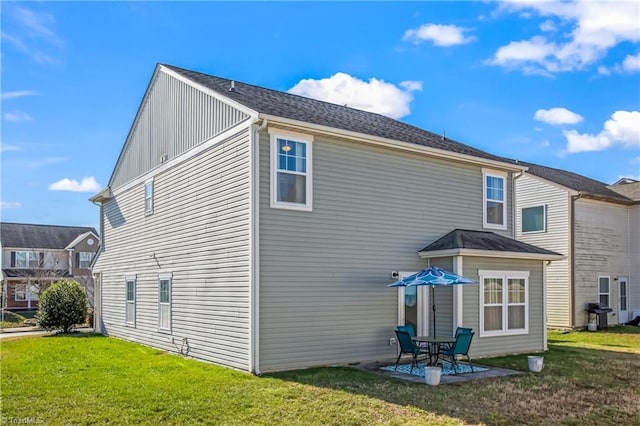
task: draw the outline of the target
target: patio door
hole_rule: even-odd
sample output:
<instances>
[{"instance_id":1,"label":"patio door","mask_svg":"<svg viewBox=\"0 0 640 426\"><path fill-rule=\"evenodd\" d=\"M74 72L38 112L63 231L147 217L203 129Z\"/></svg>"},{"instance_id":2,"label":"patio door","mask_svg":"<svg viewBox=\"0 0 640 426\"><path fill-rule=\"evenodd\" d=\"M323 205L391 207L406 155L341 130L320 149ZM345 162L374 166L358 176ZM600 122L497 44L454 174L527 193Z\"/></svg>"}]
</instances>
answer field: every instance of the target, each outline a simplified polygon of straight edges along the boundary
<instances>
[{"instance_id":1,"label":"patio door","mask_svg":"<svg viewBox=\"0 0 640 426\"><path fill-rule=\"evenodd\" d=\"M417 335L426 336L428 331L428 316L426 313L426 307L429 306L427 286L413 286L411 287L398 287L398 325L413 325ZM399 278L402 279L417 272L399 272Z\"/></svg>"},{"instance_id":2,"label":"patio door","mask_svg":"<svg viewBox=\"0 0 640 426\"><path fill-rule=\"evenodd\" d=\"M619 277L618 280L619 285L618 298L618 313L619 323L623 324L629 320L628 305L628 277Z\"/></svg>"}]
</instances>

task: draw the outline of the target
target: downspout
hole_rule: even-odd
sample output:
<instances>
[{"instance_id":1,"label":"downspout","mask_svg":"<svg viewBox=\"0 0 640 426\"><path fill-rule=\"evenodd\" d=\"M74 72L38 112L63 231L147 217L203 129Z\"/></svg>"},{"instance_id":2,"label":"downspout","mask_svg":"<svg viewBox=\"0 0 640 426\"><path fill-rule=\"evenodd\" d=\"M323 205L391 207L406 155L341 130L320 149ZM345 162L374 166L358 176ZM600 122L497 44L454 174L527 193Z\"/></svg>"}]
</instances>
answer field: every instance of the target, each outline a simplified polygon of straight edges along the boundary
<instances>
[{"instance_id":1,"label":"downspout","mask_svg":"<svg viewBox=\"0 0 640 426\"><path fill-rule=\"evenodd\" d=\"M568 264L570 271L570 284L571 288L569 304L570 314L570 328L574 328L576 324L575 299L576 295L575 270L575 217L575 202L582 197L582 193L578 191L578 195L571 196L570 210L569 215L570 220L569 227L570 258Z\"/></svg>"},{"instance_id":2,"label":"downspout","mask_svg":"<svg viewBox=\"0 0 640 426\"><path fill-rule=\"evenodd\" d=\"M99 219L100 217L99 230L100 234L99 237L100 242L98 250L91 261L92 277L94 281L94 332L98 329L96 325L100 324L99 330L100 334L104 334L104 330L102 326L102 311L103 290L102 279L104 275L100 274L99 296L96 294L95 289L96 282L94 273L93 272L93 268L99 256L104 250L105 245L104 242L104 207L102 202L97 203L94 201L90 201L95 205L99 205ZM100 306L96 303L96 297L98 297Z\"/></svg>"},{"instance_id":3,"label":"downspout","mask_svg":"<svg viewBox=\"0 0 640 426\"><path fill-rule=\"evenodd\" d=\"M261 375L260 362L259 338L260 316L259 302L260 294L260 274L259 237L260 171L259 150L260 152L260 134L267 126L268 120L263 118L261 123L258 127L255 122L252 126L250 141L250 185L251 189L250 194L250 225L251 231L250 270L251 277L250 302L250 311L251 315L250 324L250 371L256 375Z\"/></svg>"},{"instance_id":4,"label":"downspout","mask_svg":"<svg viewBox=\"0 0 640 426\"><path fill-rule=\"evenodd\" d=\"M516 236L517 232L516 231L517 208L516 201L517 192L516 189L516 180L522 176L525 172L521 171L513 177L512 182L512 238L517 240Z\"/></svg>"}]
</instances>

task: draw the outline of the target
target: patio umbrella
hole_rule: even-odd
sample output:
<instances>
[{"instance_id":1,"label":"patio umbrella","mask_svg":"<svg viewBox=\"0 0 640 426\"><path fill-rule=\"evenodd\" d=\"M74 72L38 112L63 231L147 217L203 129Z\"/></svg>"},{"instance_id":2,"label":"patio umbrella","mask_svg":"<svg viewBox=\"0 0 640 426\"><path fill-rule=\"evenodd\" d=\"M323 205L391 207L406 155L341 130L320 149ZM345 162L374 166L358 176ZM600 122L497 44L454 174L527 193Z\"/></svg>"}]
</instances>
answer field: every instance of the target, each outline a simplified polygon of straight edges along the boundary
<instances>
[{"instance_id":1,"label":"patio umbrella","mask_svg":"<svg viewBox=\"0 0 640 426\"><path fill-rule=\"evenodd\" d=\"M424 285L430 286L431 293L432 309L433 336L435 337L436 333L436 307L434 293L435 286L446 286L462 284L476 284L476 281L466 277L452 273L437 267L431 266L417 273L404 278L388 285L388 287L408 287Z\"/></svg>"}]
</instances>

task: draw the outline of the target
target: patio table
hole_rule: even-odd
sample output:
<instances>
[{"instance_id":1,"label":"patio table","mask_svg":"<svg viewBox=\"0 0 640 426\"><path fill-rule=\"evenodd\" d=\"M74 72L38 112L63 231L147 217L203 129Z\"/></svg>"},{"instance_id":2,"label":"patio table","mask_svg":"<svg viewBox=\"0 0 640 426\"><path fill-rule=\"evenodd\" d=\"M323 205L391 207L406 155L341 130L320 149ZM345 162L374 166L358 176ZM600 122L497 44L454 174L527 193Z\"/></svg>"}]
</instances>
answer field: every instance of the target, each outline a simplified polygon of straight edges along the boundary
<instances>
[{"instance_id":1,"label":"patio table","mask_svg":"<svg viewBox=\"0 0 640 426\"><path fill-rule=\"evenodd\" d=\"M454 344L456 340L454 337L443 337L421 336L412 337L413 341L419 344L426 344L427 351L428 357L428 365L435 366L438 362L439 357L440 353L440 349L443 347L447 348Z\"/></svg>"}]
</instances>

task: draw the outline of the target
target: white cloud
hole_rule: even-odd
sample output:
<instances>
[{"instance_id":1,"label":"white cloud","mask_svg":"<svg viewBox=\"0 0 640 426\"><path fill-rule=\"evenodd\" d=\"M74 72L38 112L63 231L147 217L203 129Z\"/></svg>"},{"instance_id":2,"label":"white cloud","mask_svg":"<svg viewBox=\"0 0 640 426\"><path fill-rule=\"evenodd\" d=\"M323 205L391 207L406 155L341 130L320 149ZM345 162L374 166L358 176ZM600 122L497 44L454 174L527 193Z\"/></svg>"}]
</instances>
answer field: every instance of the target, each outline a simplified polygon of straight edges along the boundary
<instances>
[{"instance_id":1,"label":"white cloud","mask_svg":"<svg viewBox=\"0 0 640 426\"><path fill-rule=\"evenodd\" d=\"M2 40L5 46L9 45L28 56L35 62L41 64L51 64L57 61L48 51L52 48L59 50L63 48L65 43L54 30L55 22L54 16L48 13L34 11L27 8L12 4L2 8L3 12L7 18L3 20L3 30L0 34Z\"/></svg>"},{"instance_id":2,"label":"white cloud","mask_svg":"<svg viewBox=\"0 0 640 426\"><path fill-rule=\"evenodd\" d=\"M604 66L599 66L597 69L598 74L603 75L611 75L611 70Z\"/></svg>"},{"instance_id":3,"label":"white cloud","mask_svg":"<svg viewBox=\"0 0 640 426\"><path fill-rule=\"evenodd\" d=\"M19 91L5 92L1 94L1 98L2 100L6 100L23 97L29 96L33 96L38 95L38 92L30 90L22 90L24 91Z\"/></svg>"},{"instance_id":4,"label":"white cloud","mask_svg":"<svg viewBox=\"0 0 640 426\"><path fill-rule=\"evenodd\" d=\"M0 143L0 152L6 152L17 151L21 151L22 149L22 147L16 145L12 145L3 143Z\"/></svg>"},{"instance_id":5,"label":"white cloud","mask_svg":"<svg viewBox=\"0 0 640 426\"><path fill-rule=\"evenodd\" d=\"M629 160L629 164L640 164L640 156L637 156Z\"/></svg>"},{"instance_id":6,"label":"white cloud","mask_svg":"<svg viewBox=\"0 0 640 426\"><path fill-rule=\"evenodd\" d=\"M566 153L574 153L588 151L598 151L607 149L615 145L619 145L624 148L633 149L640 149L640 111L616 111L604 124L602 131L596 135L590 134L580 134L576 130L562 131L567 141Z\"/></svg>"},{"instance_id":7,"label":"white cloud","mask_svg":"<svg viewBox=\"0 0 640 426\"><path fill-rule=\"evenodd\" d=\"M14 111L12 112L6 112L4 115L4 119L7 121L15 122L22 121L31 121L32 117L28 114L22 111Z\"/></svg>"},{"instance_id":8,"label":"white cloud","mask_svg":"<svg viewBox=\"0 0 640 426\"><path fill-rule=\"evenodd\" d=\"M582 116L565 108L557 107L546 110L542 109L537 110L534 115L534 119L540 121L553 125L571 124L575 124L584 120Z\"/></svg>"},{"instance_id":9,"label":"white cloud","mask_svg":"<svg viewBox=\"0 0 640 426\"><path fill-rule=\"evenodd\" d=\"M3 209L17 209L22 207L22 203L21 202L7 201L1 201L0 204L0 208Z\"/></svg>"},{"instance_id":10,"label":"white cloud","mask_svg":"<svg viewBox=\"0 0 640 426\"><path fill-rule=\"evenodd\" d=\"M96 181L94 177L85 177L79 183L77 180L66 178L53 183L49 186L49 190L58 191L85 192L98 192L101 188L99 184Z\"/></svg>"},{"instance_id":11,"label":"white cloud","mask_svg":"<svg viewBox=\"0 0 640 426\"><path fill-rule=\"evenodd\" d=\"M330 77L318 80L310 79L302 80L289 90L289 93L300 95L336 104L345 105L349 107L385 115L395 119L403 117L409 114L414 91L422 90L422 83L418 81L403 81L397 86L379 79L372 78L367 82L345 73L339 72Z\"/></svg>"},{"instance_id":12,"label":"white cloud","mask_svg":"<svg viewBox=\"0 0 640 426\"><path fill-rule=\"evenodd\" d=\"M546 32L551 32L556 30L556 26L554 22L550 20L547 20L541 24L539 28L540 28L541 31Z\"/></svg>"},{"instance_id":13,"label":"white cloud","mask_svg":"<svg viewBox=\"0 0 640 426\"><path fill-rule=\"evenodd\" d=\"M415 44L419 44L425 41L430 41L436 46L448 46L471 43L476 38L472 36L465 36L465 32L469 32L469 29L452 25L428 24L424 24L416 29L410 29L406 31L403 37L403 41L410 41Z\"/></svg>"},{"instance_id":14,"label":"white cloud","mask_svg":"<svg viewBox=\"0 0 640 426\"><path fill-rule=\"evenodd\" d=\"M627 55L624 60L622 64L622 69L625 71L629 72L640 71L640 53L639 53L634 56L635 55Z\"/></svg>"},{"instance_id":15,"label":"white cloud","mask_svg":"<svg viewBox=\"0 0 640 426\"><path fill-rule=\"evenodd\" d=\"M640 20L640 5L636 2L600 2L585 0L567 2L512 1L501 3L499 10L510 12L533 12L533 14L557 19L571 27L571 31L559 32L557 41L551 40L548 36L537 35L528 40L514 41L498 49L489 63L510 68L519 69L527 73L553 74L552 73L580 70L601 60L611 48L622 42L636 43L640 41L640 32L637 27Z\"/></svg>"}]
</instances>

